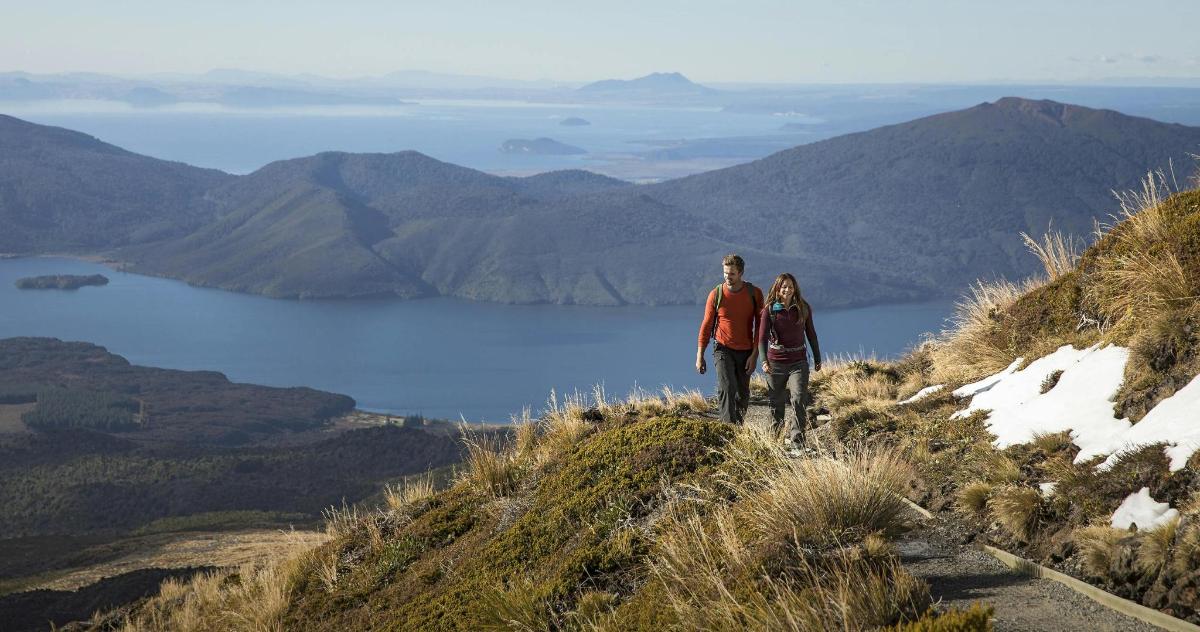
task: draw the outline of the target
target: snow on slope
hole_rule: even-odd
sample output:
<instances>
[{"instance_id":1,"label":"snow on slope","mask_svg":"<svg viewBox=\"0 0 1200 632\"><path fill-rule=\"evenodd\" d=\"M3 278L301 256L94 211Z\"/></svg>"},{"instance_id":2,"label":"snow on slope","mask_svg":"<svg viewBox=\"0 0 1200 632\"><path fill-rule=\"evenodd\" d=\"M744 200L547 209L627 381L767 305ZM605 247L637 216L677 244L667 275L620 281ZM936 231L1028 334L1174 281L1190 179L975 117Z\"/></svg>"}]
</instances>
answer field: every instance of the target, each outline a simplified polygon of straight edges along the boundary
<instances>
[{"instance_id":1,"label":"snow on slope","mask_svg":"<svg viewBox=\"0 0 1200 632\"><path fill-rule=\"evenodd\" d=\"M1120 529L1128 529L1130 525L1136 523L1139 530L1150 529L1175 519L1179 514L1177 510L1169 507L1169 503L1162 503L1154 501L1150 494L1148 487L1142 487L1139 491L1132 494L1125 499L1111 517L1111 526Z\"/></svg>"},{"instance_id":2,"label":"snow on slope","mask_svg":"<svg viewBox=\"0 0 1200 632\"><path fill-rule=\"evenodd\" d=\"M1003 371L954 391L954 396L971 398L969 405L953 415L957 419L982 410L990 411L986 420L988 430L997 437L993 443L999 448L1030 442L1036 435L1070 430L1072 440L1080 449L1075 462L1084 462L1096 456L1111 455L1101 468L1111 466L1120 451L1158 442L1170 444L1165 453L1171 460L1171 471L1181 469L1193 452L1200 448L1200 376L1169 398L1159 403L1137 425L1113 416L1113 400L1122 382L1130 351L1122 347L1097 345L1081 350L1065 345L1053 353L1031 363L1023 369L1017 370L1023 359L1019 359ZM1041 393L1042 383L1055 371L1063 371L1057 382L1047 393Z\"/></svg>"},{"instance_id":3,"label":"snow on slope","mask_svg":"<svg viewBox=\"0 0 1200 632\"><path fill-rule=\"evenodd\" d=\"M940 384L924 388L908 398L897 403L902 405L916 402L938 392L944 388L944 385Z\"/></svg>"}]
</instances>

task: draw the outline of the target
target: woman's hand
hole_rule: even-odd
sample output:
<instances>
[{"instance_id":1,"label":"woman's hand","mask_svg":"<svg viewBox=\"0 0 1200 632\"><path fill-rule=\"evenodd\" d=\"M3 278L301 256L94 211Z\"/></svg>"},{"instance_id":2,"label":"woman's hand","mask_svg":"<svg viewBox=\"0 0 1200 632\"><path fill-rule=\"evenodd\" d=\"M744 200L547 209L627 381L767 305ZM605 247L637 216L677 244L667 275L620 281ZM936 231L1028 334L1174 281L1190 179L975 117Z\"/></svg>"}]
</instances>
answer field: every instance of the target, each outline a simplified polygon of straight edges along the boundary
<instances>
[{"instance_id":1,"label":"woman's hand","mask_svg":"<svg viewBox=\"0 0 1200 632\"><path fill-rule=\"evenodd\" d=\"M770 371L770 366L768 361L765 359L762 363L761 367L763 372L765 373L769 373Z\"/></svg>"}]
</instances>

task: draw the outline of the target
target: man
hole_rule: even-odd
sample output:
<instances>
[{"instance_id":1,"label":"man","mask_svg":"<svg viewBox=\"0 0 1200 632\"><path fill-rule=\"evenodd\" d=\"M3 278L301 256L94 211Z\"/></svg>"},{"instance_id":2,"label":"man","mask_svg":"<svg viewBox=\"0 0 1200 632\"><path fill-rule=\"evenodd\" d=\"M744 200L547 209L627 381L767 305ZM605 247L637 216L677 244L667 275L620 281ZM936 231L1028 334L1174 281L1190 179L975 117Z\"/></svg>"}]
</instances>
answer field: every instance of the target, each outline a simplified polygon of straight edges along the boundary
<instances>
[{"instance_id":1,"label":"man","mask_svg":"<svg viewBox=\"0 0 1200 632\"><path fill-rule=\"evenodd\" d=\"M717 379L718 404L721 420L741 424L749 404L749 380L756 367L758 354L754 339L763 302L762 291L743 280L744 260L736 254L729 254L722 260L724 281L708 295L703 322L700 327L695 369L702 375L706 372L705 350L711 338L715 338L714 357Z\"/></svg>"}]
</instances>

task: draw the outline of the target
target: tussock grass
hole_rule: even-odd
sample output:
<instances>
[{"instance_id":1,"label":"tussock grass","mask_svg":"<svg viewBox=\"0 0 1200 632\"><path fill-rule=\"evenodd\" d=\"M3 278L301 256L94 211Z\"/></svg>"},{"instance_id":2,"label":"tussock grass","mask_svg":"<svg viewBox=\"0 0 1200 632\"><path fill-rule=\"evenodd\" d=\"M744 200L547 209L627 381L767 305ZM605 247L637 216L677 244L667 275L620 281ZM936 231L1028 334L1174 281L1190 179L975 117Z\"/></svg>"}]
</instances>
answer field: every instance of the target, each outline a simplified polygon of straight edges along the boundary
<instances>
[{"instance_id":1,"label":"tussock grass","mask_svg":"<svg viewBox=\"0 0 1200 632\"><path fill-rule=\"evenodd\" d=\"M959 510L968 514L981 514L986 508L987 503L993 491L993 486L989 483L982 481L975 481L963 487L957 492L956 505Z\"/></svg>"},{"instance_id":2,"label":"tussock grass","mask_svg":"<svg viewBox=\"0 0 1200 632\"><path fill-rule=\"evenodd\" d=\"M722 450L728 475L722 479L726 492L699 494L709 499L733 498L732 504L706 502L674 504L660 522L651 570L683 628L703 630L773 630L862 629L916 617L929 602L927 586L904 571L887 536L907 528L907 507L899 495L911 477L911 469L890 453L870 452L792 460L782 455L766 431L744 426Z\"/></svg>"},{"instance_id":3,"label":"tussock grass","mask_svg":"<svg viewBox=\"0 0 1200 632\"><path fill-rule=\"evenodd\" d=\"M513 415L511 420L514 430L514 441L513 448L518 458L528 457L533 454L537 446L538 440L537 424L532 418L530 407L526 406L522 410L520 416Z\"/></svg>"},{"instance_id":4,"label":"tussock grass","mask_svg":"<svg viewBox=\"0 0 1200 632\"><path fill-rule=\"evenodd\" d=\"M966 382L999 372L1011 364L1018 354L1000 334L1000 321L1004 312L1023 295L1039 285L1041 281L1033 280L1018 284L1001 279L993 282L979 281L970 287L970 294L957 301L949 327L941 332L931 352L933 364L932 380L936 382Z\"/></svg>"},{"instance_id":5,"label":"tussock grass","mask_svg":"<svg viewBox=\"0 0 1200 632\"><path fill-rule=\"evenodd\" d=\"M970 608L963 610L953 608L943 613L937 613L931 610L923 615L920 619L890 628L888 632L990 632L994 629L991 621L995 608L977 603L973 603Z\"/></svg>"},{"instance_id":6,"label":"tussock grass","mask_svg":"<svg viewBox=\"0 0 1200 632\"><path fill-rule=\"evenodd\" d=\"M1033 436L1032 445L1036 448L1041 450L1047 454L1052 455L1064 450L1068 449L1073 445L1070 436L1070 431L1062 431L1054 433L1035 432Z\"/></svg>"},{"instance_id":7,"label":"tussock grass","mask_svg":"<svg viewBox=\"0 0 1200 632\"><path fill-rule=\"evenodd\" d=\"M557 455L564 454L592 430L594 424L584 419L584 412L588 409L585 397L578 393L565 397L561 403L555 391L551 390L547 403L546 411L542 418L542 435L539 461L543 462Z\"/></svg>"},{"instance_id":8,"label":"tussock grass","mask_svg":"<svg viewBox=\"0 0 1200 632\"><path fill-rule=\"evenodd\" d=\"M1163 172L1151 172L1143 180L1141 189L1114 194L1120 203L1121 211L1114 219L1118 223L1109 227L1104 238L1111 241L1108 255L1096 258L1094 276L1098 282L1089 288L1089 295L1102 313L1114 320L1122 320L1134 314L1138 321L1152 321L1162 312L1198 299L1192 294L1189 281L1179 258L1166 245L1172 242L1171 224L1168 220L1165 202L1172 190Z\"/></svg>"},{"instance_id":9,"label":"tussock grass","mask_svg":"<svg viewBox=\"0 0 1200 632\"><path fill-rule=\"evenodd\" d=\"M524 577L518 577L509 582L507 587L491 587L478 596L483 601L485 618L480 629L500 632L516 631L527 632L554 632L561 629L562 621L553 608L547 596L539 592L535 583Z\"/></svg>"},{"instance_id":10,"label":"tussock grass","mask_svg":"<svg viewBox=\"0 0 1200 632\"><path fill-rule=\"evenodd\" d=\"M1168 563L1178 530L1180 521L1178 517L1147 531L1140 532L1140 545L1137 550L1136 568L1144 574L1150 576L1154 576L1164 569Z\"/></svg>"},{"instance_id":11,"label":"tussock grass","mask_svg":"<svg viewBox=\"0 0 1200 632\"><path fill-rule=\"evenodd\" d=\"M355 532L362 520L362 516L357 505L349 506L343 501L341 509L332 506L323 511L322 515L325 521L325 532L332 539L340 539L346 537Z\"/></svg>"},{"instance_id":12,"label":"tussock grass","mask_svg":"<svg viewBox=\"0 0 1200 632\"><path fill-rule=\"evenodd\" d=\"M746 504L747 518L770 533L793 533L798 540L815 545L858 542L871 533L896 534L907 527L908 508L900 497L913 473L910 467L893 454L881 451L856 454L840 458L787 459L774 471L756 481L758 490Z\"/></svg>"},{"instance_id":13,"label":"tussock grass","mask_svg":"<svg viewBox=\"0 0 1200 632\"><path fill-rule=\"evenodd\" d=\"M1081 568L1090 577L1103 579L1109 577L1112 571L1112 563L1120 555L1121 541L1128 533L1122 530L1106 525L1094 525L1078 529L1074 532L1073 539L1081 554Z\"/></svg>"},{"instance_id":14,"label":"tussock grass","mask_svg":"<svg viewBox=\"0 0 1200 632\"><path fill-rule=\"evenodd\" d=\"M171 579L164 581L157 595L149 599L131 616L126 617L118 629L122 632L197 632L217 629L235 632L281 632L285 630L283 618L301 573L311 558L311 551L295 552L284 547L278 557L261 563L245 564L236 569L201 573L186 581Z\"/></svg>"},{"instance_id":15,"label":"tussock grass","mask_svg":"<svg viewBox=\"0 0 1200 632\"><path fill-rule=\"evenodd\" d=\"M1200 523L1194 525L1194 514L1189 521L1193 523L1185 526L1177 526L1176 540L1170 564L1172 572L1177 576L1181 577L1200 568Z\"/></svg>"},{"instance_id":16,"label":"tussock grass","mask_svg":"<svg viewBox=\"0 0 1200 632\"><path fill-rule=\"evenodd\" d=\"M500 438L494 434L473 431L464 425L461 430L467 453L463 477L472 487L481 493L495 497L503 497L513 491L519 481L521 464L512 451L505 448Z\"/></svg>"},{"instance_id":17,"label":"tussock grass","mask_svg":"<svg viewBox=\"0 0 1200 632\"><path fill-rule=\"evenodd\" d=\"M693 525L686 534L673 533L665 537L664 551L654 569L665 586L668 602L686 629L719 631L734 630L859 630L892 623L924 607L929 601L927 586L906 572L894 557L885 561L866 560L845 549L823 559L797 558L783 574L763 575L757 583L747 578L737 559L725 556L735 553L705 535L701 527Z\"/></svg>"},{"instance_id":18,"label":"tussock grass","mask_svg":"<svg viewBox=\"0 0 1200 632\"><path fill-rule=\"evenodd\" d=\"M865 370L856 365L852 365L831 374L827 382L826 392L835 404L842 405L857 403L876 408L888 408L896 402L897 385L888 375L875 371Z\"/></svg>"},{"instance_id":19,"label":"tussock grass","mask_svg":"<svg viewBox=\"0 0 1200 632\"><path fill-rule=\"evenodd\" d=\"M676 391L665 385L661 391L663 399L670 410L679 413L686 412L701 413L709 410L711 406L706 397L698 389L684 389Z\"/></svg>"},{"instance_id":20,"label":"tussock grass","mask_svg":"<svg viewBox=\"0 0 1200 632\"><path fill-rule=\"evenodd\" d=\"M988 505L995 520L1008 534L1024 542L1028 542L1031 534L1036 525L1042 502L1041 494L1037 489L1009 485L995 491Z\"/></svg>"},{"instance_id":21,"label":"tussock grass","mask_svg":"<svg viewBox=\"0 0 1200 632\"><path fill-rule=\"evenodd\" d=\"M995 451L988 451L982 459L987 481L996 485L1011 484L1019 481L1024 477L1020 467L1013 459L1001 452Z\"/></svg>"},{"instance_id":22,"label":"tussock grass","mask_svg":"<svg viewBox=\"0 0 1200 632\"><path fill-rule=\"evenodd\" d=\"M408 507L433 496L435 491L435 486L432 476L425 475L413 478L406 478L402 482L392 485L384 485L384 498L387 508L394 513L399 513Z\"/></svg>"},{"instance_id":23,"label":"tussock grass","mask_svg":"<svg viewBox=\"0 0 1200 632\"><path fill-rule=\"evenodd\" d=\"M769 394L769 383L766 375L757 371L750 377L750 391L752 396L765 397Z\"/></svg>"},{"instance_id":24,"label":"tussock grass","mask_svg":"<svg viewBox=\"0 0 1200 632\"><path fill-rule=\"evenodd\" d=\"M1051 282L1072 271L1075 267L1080 257L1078 245L1073 236L1064 236L1060 231L1047 231L1039 242L1022 231L1021 236L1026 246L1038 259L1042 263L1047 279Z\"/></svg>"}]
</instances>

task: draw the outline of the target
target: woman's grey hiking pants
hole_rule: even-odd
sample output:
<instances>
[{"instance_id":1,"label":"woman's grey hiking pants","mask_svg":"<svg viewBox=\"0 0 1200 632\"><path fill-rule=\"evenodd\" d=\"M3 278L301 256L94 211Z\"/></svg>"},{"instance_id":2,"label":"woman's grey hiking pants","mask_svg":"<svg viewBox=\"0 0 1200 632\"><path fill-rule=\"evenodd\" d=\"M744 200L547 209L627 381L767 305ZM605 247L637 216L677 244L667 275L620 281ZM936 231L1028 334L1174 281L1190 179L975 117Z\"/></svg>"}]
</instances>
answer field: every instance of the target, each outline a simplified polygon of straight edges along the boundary
<instances>
[{"instance_id":1,"label":"woman's grey hiking pants","mask_svg":"<svg viewBox=\"0 0 1200 632\"><path fill-rule=\"evenodd\" d=\"M768 381L774 431L778 435L785 427L786 405L789 404L795 416L796 421L789 438L803 443L807 418L805 408L809 377L809 368L807 359L790 364L769 363Z\"/></svg>"},{"instance_id":2,"label":"woman's grey hiking pants","mask_svg":"<svg viewBox=\"0 0 1200 632\"><path fill-rule=\"evenodd\" d=\"M751 354L751 350L739 351L717 344L713 352L717 381L718 408L721 420L740 424L749 405L750 389L749 390L750 378L745 366Z\"/></svg>"}]
</instances>

